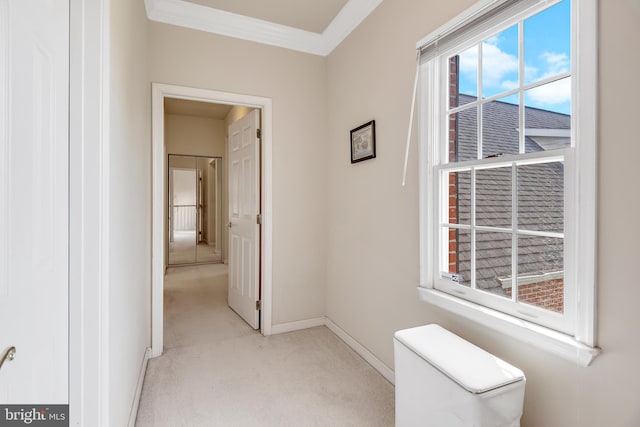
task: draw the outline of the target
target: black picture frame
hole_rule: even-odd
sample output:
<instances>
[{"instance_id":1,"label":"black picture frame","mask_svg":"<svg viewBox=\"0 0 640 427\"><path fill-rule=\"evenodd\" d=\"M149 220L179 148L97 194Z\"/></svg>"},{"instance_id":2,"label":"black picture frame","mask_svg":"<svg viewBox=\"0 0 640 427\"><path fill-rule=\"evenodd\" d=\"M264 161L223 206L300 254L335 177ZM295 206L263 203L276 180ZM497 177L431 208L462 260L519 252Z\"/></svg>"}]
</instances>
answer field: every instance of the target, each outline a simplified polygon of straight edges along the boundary
<instances>
[{"instance_id":1,"label":"black picture frame","mask_svg":"<svg viewBox=\"0 0 640 427\"><path fill-rule=\"evenodd\" d=\"M350 140L351 164L374 158L376 157L375 119L355 128L350 131Z\"/></svg>"}]
</instances>

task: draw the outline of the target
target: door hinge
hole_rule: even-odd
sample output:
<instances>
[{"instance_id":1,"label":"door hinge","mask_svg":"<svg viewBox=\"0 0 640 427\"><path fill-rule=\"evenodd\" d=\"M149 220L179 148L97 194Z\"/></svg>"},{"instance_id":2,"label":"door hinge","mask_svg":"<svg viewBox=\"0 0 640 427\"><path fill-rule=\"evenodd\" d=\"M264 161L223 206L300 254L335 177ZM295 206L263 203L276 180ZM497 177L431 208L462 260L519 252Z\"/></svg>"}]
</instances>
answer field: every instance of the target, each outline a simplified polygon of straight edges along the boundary
<instances>
[{"instance_id":1,"label":"door hinge","mask_svg":"<svg viewBox=\"0 0 640 427\"><path fill-rule=\"evenodd\" d=\"M257 311L261 310L261 300L257 300L256 303L256 309Z\"/></svg>"},{"instance_id":2,"label":"door hinge","mask_svg":"<svg viewBox=\"0 0 640 427\"><path fill-rule=\"evenodd\" d=\"M262 225L262 218L261 214L257 214L256 217L256 222L258 225Z\"/></svg>"},{"instance_id":3,"label":"door hinge","mask_svg":"<svg viewBox=\"0 0 640 427\"><path fill-rule=\"evenodd\" d=\"M258 128L256 130L256 137L259 139L261 139L261 130L262 129Z\"/></svg>"}]
</instances>

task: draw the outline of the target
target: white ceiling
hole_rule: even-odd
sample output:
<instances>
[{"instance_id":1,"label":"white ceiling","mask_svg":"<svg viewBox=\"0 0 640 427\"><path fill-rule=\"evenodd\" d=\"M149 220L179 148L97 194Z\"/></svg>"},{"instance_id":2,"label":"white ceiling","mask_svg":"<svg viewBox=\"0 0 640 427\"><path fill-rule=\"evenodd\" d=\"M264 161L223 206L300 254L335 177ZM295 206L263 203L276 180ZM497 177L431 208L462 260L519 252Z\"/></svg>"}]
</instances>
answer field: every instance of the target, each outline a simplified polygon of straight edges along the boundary
<instances>
[{"instance_id":1,"label":"white ceiling","mask_svg":"<svg viewBox=\"0 0 640 427\"><path fill-rule=\"evenodd\" d=\"M322 56L326 56L348 36L383 0L197 0L144 0L149 20L185 27L207 32L295 50Z\"/></svg>"},{"instance_id":2,"label":"white ceiling","mask_svg":"<svg viewBox=\"0 0 640 427\"><path fill-rule=\"evenodd\" d=\"M170 98L165 98L165 114L171 114L193 116L211 118L217 120L224 120L232 107L231 105L217 104L189 100Z\"/></svg>"},{"instance_id":3,"label":"white ceiling","mask_svg":"<svg viewBox=\"0 0 640 427\"><path fill-rule=\"evenodd\" d=\"M316 33L322 33L347 2L347 0L256 0L185 0L190 2L233 13L263 20Z\"/></svg>"}]
</instances>

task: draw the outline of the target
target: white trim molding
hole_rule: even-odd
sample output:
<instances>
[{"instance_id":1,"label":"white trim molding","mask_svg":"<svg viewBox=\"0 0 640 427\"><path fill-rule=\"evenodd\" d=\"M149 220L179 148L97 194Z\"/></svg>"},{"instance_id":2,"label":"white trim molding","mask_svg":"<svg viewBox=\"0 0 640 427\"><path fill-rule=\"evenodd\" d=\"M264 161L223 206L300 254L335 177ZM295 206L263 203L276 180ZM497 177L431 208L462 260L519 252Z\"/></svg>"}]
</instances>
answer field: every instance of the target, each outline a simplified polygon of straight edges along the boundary
<instances>
[{"instance_id":1,"label":"white trim molding","mask_svg":"<svg viewBox=\"0 0 640 427\"><path fill-rule=\"evenodd\" d=\"M525 321L478 304L460 299L438 290L418 287L419 298L423 301L432 304L511 337L530 344L584 367L587 367L600 352L599 348L589 346L578 341L573 337L530 322Z\"/></svg>"},{"instance_id":2,"label":"white trim molding","mask_svg":"<svg viewBox=\"0 0 640 427\"><path fill-rule=\"evenodd\" d=\"M109 38L109 0L70 0L69 170L69 380L70 426L109 426L109 362L108 358L109 340L109 202Z\"/></svg>"},{"instance_id":3,"label":"white trim molding","mask_svg":"<svg viewBox=\"0 0 640 427\"><path fill-rule=\"evenodd\" d=\"M577 298L577 310L583 321L578 322L576 330L576 339L595 347L597 343L597 249L598 245L597 236L598 170L597 166L598 104L598 0L577 1L573 3L577 9L574 18L576 29L573 33L580 34L580 39L574 41L573 49L580 49L573 65L580 70L574 82L577 101L574 107L576 111L574 117L579 116L579 124L572 123L576 140L581 142L576 159L581 166L578 170L578 188L574 188L575 205L578 209L578 220L580 231L577 237L577 257L580 261L580 265L574 273L578 283L594 283L593 288L579 290Z\"/></svg>"},{"instance_id":4,"label":"white trim molding","mask_svg":"<svg viewBox=\"0 0 640 427\"><path fill-rule=\"evenodd\" d=\"M324 326L326 323L326 317L318 317L320 318L315 318L279 324L277 325L273 325L271 330L272 334L279 334L321 326Z\"/></svg>"},{"instance_id":5,"label":"white trim molding","mask_svg":"<svg viewBox=\"0 0 640 427\"><path fill-rule=\"evenodd\" d=\"M216 34L285 48L321 56L330 54L383 0L349 0L328 26L321 34L246 16L208 7L182 0L145 0L147 15L150 20L184 27Z\"/></svg>"},{"instance_id":6,"label":"white trim molding","mask_svg":"<svg viewBox=\"0 0 640 427\"><path fill-rule=\"evenodd\" d=\"M356 340L345 331L328 318L326 318L326 326L358 354L392 384L395 384L395 376L394 371Z\"/></svg>"},{"instance_id":7,"label":"white trim molding","mask_svg":"<svg viewBox=\"0 0 640 427\"><path fill-rule=\"evenodd\" d=\"M140 400L144 381L149 360L151 356L151 348L147 348L144 353L143 358L140 369L133 402L128 423L128 427L135 427Z\"/></svg>"},{"instance_id":8,"label":"white trim molding","mask_svg":"<svg viewBox=\"0 0 640 427\"><path fill-rule=\"evenodd\" d=\"M261 331L264 336L272 335L272 291L273 259L272 255L273 235L272 229L273 225L272 201L273 187L272 175L273 167L273 127L273 113L272 100L268 98L158 83L152 83L152 348L151 357L159 357L163 351L163 325L165 254L165 244L164 209L166 198L164 185L165 181L166 155L164 136L164 98L173 98L221 104L245 106L262 109L262 245L261 292L262 297L261 324Z\"/></svg>"}]
</instances>

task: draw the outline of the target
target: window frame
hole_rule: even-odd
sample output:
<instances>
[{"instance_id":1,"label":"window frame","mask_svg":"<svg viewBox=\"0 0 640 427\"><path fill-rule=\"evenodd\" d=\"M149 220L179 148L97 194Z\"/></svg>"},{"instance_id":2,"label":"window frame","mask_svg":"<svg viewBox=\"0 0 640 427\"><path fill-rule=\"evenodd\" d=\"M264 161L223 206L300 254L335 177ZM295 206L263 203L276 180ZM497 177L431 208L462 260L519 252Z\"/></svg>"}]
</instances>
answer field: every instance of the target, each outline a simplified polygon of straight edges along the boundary
<instances>
[{"instance_id":1,"label":"window frame","mask_svg":"<svg viewBox=\"0 0 640 427\"><path fill-rule=\"evenodd\" d=\"M419 50L450 32L459 30L469 23L468 38L457 36L463 40L438 51L420 65L419 111L420 163L420 285L418 289L421 299L514 337L527 341L586 367L599 352L596 343L595 325L596 321L596 181L597 57L597 0L573 0L571 5L572 35L571 45L572 111L571 125L572 145L571 149L553 150L550 155L563 157L565 165L565 260L565 278L576 285L565 292L565 313L559 321L551 322L529 321L511 310L499 311L481 304L477 298L457 297L453 289L446 292L447 284L441 281L439 237L443 225L439 222L442 184L437 177L439 161L442 157L440 140L447 131L447 113L444 101L448 95L446 85L441 82L447 79L447 63L450 56L478 43L496 33L561 1L559 0L521 0L513 15L499 21L490 21L484 29L471 22L506 2L499 0L484 0L416 44ZM491 159L496 163L511 163L503 159Z\"/></svg>"}]
</instances>

